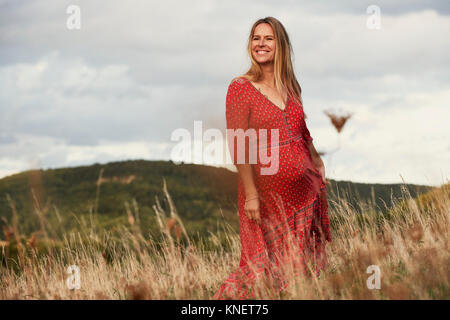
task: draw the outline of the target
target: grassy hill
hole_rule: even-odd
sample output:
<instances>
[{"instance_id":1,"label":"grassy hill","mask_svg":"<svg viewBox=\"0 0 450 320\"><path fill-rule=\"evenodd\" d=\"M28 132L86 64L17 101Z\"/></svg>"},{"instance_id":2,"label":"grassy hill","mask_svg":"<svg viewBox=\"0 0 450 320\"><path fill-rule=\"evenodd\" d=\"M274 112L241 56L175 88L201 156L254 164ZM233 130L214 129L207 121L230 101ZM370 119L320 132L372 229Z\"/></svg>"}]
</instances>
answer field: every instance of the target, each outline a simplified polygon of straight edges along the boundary
<instances>
[{"instance_id":1,"label":"grassy hill","mask_svg":"<svg viewBox=\"0 0 450 320\"><path fill-rule=\"evenodd\" d=\"M134 160L67 168L27 171L0 179L0 225L6 226L12 224L14 216L12 207L15 207L17 214L17 225L21 234L29 235L36 231L48 229L49 235L60 238L65 232L79 228L87 224L93 225L97 228L110 229L127 223L127 210L133 210L140 220L140 225L144 234L157 232L155 215L153 207L158 197L164 210L169 208L163 193L163 177L166 181L168 190L189 234L206 235L209 231L216 232L219 224L225 221L238 231L239 220L236 214L237 190L237 173L224 168L192 164L176 164L171 161L156 161ZM329 180L328 191L330 208L343 199L356 209L365 203L377 206L381 212L386 212L392 205L391 199L402 196L401 188L407 188L413 198L433 188L427 186L394 184L368 184ZM0 238L5 239L5 229Z\"/></svg>"},{"instance_id":2,"label":"grassy hill","mask_svg":"<svg viewBox=\"0 0 450 320\"><path fill-rule=\"evenodd\" d=\"M0 180L3 209L1 219L6 240L0 240L0 299L211 299L225 279L239 266L241 257L240 239L234 210L236 174L223 169L193 165L175 165L169 162L126 161L88 167L26 172ZM425 187L400 185L370 185L331 181L329 195L332 242L327 244L327 266L317 279L296 274L299 265L289 261L275 269L277 277L282 276L289 280L286 290L279 293L271 274L250 288L258 299L346 299L448 299L450 292L449 216L450 208L450 183L417 195ZM81 290L68 290L68 266L78 266L81 276ZM368 266L378 267L382 275L375 291L368 288ZM157 239L141 233L144 224L148 231L155 228L165 235ZM183 231L193 233L196 229L201 232L213 231L210 235L198 241ZM231 223L231 228L214 232L219 218ZM216 208L230 206L230 216L221 216ZM390 207L384 212L375 204L384 198ZM168 204L172 207L171 212L178 211L183 221L176 215L168 217ZM30 187L35 191L36 203L31 202ZM31 235L23 234L26 226L30 228ZM35 231L49 233L41 238ZM152 200L162 204L153 208ZM162 185L163 176L168 182ZM394 202L389 201L391 193Z\"/></svg>"}]
</instances>

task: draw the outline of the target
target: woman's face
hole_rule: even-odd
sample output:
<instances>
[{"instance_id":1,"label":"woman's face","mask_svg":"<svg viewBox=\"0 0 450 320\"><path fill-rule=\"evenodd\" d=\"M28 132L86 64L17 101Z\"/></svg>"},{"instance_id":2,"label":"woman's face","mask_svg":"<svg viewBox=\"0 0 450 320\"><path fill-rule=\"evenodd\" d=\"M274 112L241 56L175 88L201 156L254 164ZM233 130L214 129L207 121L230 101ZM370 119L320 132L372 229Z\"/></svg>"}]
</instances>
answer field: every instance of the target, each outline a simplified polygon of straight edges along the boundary
<instances>
[{"instance_id":1,"label":"woman's face","mask_svg":"<svg viewBox=\"0 0 450 320\"><path fill-rule=\"evenodd\" d=\"M260 64L273 62L274 59L276 46L276 42L272 28L270 24L266 23L261 23L255 28L253 37L251 41L251 46L253 58Z\"/></svg>"}]
</instances>

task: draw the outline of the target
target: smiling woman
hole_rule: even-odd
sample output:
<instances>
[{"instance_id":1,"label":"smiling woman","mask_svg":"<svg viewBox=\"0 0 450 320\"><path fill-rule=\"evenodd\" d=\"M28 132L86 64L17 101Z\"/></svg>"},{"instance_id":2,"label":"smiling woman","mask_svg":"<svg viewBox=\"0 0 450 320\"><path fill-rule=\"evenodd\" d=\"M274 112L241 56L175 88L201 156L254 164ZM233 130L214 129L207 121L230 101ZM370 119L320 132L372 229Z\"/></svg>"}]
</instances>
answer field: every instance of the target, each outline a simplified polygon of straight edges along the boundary
<instances>
[{"instance_id":1,"label":"smiling woman","mask_svg":"<svg viewBox=\"0 0 450 320\"><path fill-rule=\"evenodd\" d=\"M325 241L331 241L328 214L325 173L323 163L313 146L312 138L306 125L301 98L301 89L294 75L291 60L291 47L287 33L281 23L272 16L256 21L251 30L248 45L248 52L252 62L250 69L245 75L235 78L229 85L226 100L226 114L227 130L256 132L256 142L259 149L257 163L246 163L249 152L245 142L239 144L246 150L235 150L236 142L228 140L233 162L238 170L238 208L240 220L241 255L239 266L224 282L214 295L214 299L240 299L257 298L256 280L260 279L273 285L268 290L280 292L285 289L294 275L305 274L319 274L326 265ZM277 171L269 174L262 173L267 164L261 160L263 152L276 155ZM238 162L236 156L240 152L246 155L244 163ZM260 132L267 132L268 144L264 144L265 139ZM272 139L272 131L278 132ZM286 274L287 269L292 273Z\"/></svg>"}]
</instances>

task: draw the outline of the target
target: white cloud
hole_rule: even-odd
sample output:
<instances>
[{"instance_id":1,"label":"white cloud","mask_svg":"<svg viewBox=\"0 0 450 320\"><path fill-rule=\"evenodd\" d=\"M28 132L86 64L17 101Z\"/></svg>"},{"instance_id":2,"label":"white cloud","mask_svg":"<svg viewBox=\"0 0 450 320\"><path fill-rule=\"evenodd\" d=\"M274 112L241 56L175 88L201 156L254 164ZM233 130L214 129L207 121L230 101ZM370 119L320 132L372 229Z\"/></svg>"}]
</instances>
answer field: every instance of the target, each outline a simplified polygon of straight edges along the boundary
<instances>
[{"instance_id":1,"label":"white cloud","mask_svg":"<svg viewBox=\"0 0 450 320\"><path fill-rule=\"evenodd\" d=\"M17 135L17 141L13 144L0 145L0 154L4 155L0 160L0 165L2 177L8 175L33 168L39 168L70 167L82 165L88 165L96 162L101 163L126 159L144 159L159 160L164 159L171 145L164 143L141 141L125 142L121 143L112 141L102 141L97 145L68 145L63 140L51 137L41 136Z\"/></svg>"},{"instance_id":2,"label":"white cloud","mask_svg":"<svg viewBox=\"0 0 450 320\"><path fill-rule=\"evenodd\" d=\"M23 170L35 159L50 167L135 158L170 158L170 133L180 126L192 130L194 120L204 120L204 127L224 128L225 95L229 79L246 71L248 64L245 50L247 35L253 21L269 14L279 18L286 26L294 47L296 73L302 87L309 127L317 149L330 150L336 148L336 134L322 110L332 108L355 113L341 134L342 149L334 155L328 171L330 178L370 182L400 182L399 174L404 173L411 183L438 184L437 172L448 173L450 149L448 139L450 48L448 9L446 2L434 1L429 3L380 1L382 29L377 31L366 29L367 13L359 1L346 1L339 4L310 1L278 3L269 1L239 2L201 1L185 2L158 2L136 1L132 7L120 1L97 2L81 2L82 29L70 32L65 26L65 3L61 1L8 3L1 12L0 39L0 147L0 175Z\"/></svg>"}]
</instances>

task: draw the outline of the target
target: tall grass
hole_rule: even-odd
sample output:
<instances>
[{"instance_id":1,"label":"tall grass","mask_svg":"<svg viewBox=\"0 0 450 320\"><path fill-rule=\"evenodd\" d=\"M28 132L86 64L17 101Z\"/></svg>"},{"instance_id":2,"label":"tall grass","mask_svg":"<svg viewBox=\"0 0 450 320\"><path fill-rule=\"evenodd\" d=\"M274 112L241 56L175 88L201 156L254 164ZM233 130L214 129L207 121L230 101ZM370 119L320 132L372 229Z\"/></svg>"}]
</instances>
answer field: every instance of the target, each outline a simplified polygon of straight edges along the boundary
<instances>
[{"instance_id":1,"label":"tall grass","mask_svg":"<svg viewBox=\"0 0 450 320\"><path fill-rule=\"evenodd\" d=\"M35 237L22 242L16 224L6 229L10 237L0 243L4 262L0 268L0 299L210 299L223 281L239 265L240 253L240 241L238 232L224 223L220 232L194 242L189 237L164 182L164 192L169 204L169 213L164 211L156 198L154 210L161 233L159 238L142 234L139 224L139 209L137 203L125 204L129 223L114 232L101 230L92 223L78 232L66 233L60 241L50 240L42 211L37 212L41 220L41 232L46 250L39 250ZM412 199L405 187L402 199L391 199L396 205L384 215L372 205L362 203L359 209L350 207L342 194L330 213L333 242L327 245L328 265L319 277L296 275L285 290L280 293L272 289L270 280L258 285L258 298L265 299L449 299L449 267L450 263L449 242L450 184L446 184L416 199ZM367 285L368 274L366 269L371 265L377 265L381 272L381 289L369 289ZM79 266L81 289L69 289L66 282L70 276L66 269L71 265ZM18 260L10 256L9 248L15 242Z\"/></svg>"}]
</instances>

